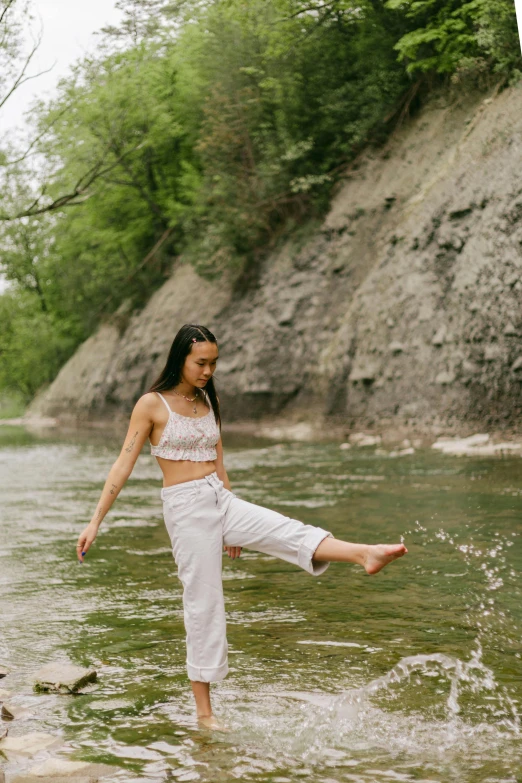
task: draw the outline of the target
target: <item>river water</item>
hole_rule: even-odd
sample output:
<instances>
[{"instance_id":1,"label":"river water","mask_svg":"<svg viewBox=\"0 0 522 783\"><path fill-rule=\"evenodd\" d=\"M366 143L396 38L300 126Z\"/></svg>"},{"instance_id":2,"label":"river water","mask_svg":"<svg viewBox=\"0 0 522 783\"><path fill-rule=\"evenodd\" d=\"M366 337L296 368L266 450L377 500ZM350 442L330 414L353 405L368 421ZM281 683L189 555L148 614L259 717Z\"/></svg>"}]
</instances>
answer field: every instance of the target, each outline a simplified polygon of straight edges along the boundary
<instances>
[{"instance_id":1,"label":"river water","mask_svg":"<svg viewBox=\"0 0 522 783\"><path fill-rule=\"evenodd\" d=\"M114 764L113 781L312 781L316 783L396 781L503 783L522 780L521 535L522 459L452 458L428 449L394 459L370 449L341 450L338 444L273 443L225 435L225 461L234 492L240 497L325 528L344 540L406 543L410 553L372 578L353 565L333 564L319 579L278 560L245 550L239 560L223 559L231 672L212 688L215 712L229 725L228 734L198 730L186 674L181 591L163 522L160 496L161 472L145 449L82 566L75 561L76 537L93 512L108 471L120 449L120 442L104 436L32 435L20 428L0 427L1 524L0 529L0 661L13 669L0 685L13 692L30 716L10 723L10 737L39 730L61 737L61 748L39 752L38 759L55 756ZM55 659L97 667L99 683L91 692L76 696L34 695L31 678L38 667ZM9 756L0 760L8 777L33 765L35 757Z\"/></svg>"}]
</instances>

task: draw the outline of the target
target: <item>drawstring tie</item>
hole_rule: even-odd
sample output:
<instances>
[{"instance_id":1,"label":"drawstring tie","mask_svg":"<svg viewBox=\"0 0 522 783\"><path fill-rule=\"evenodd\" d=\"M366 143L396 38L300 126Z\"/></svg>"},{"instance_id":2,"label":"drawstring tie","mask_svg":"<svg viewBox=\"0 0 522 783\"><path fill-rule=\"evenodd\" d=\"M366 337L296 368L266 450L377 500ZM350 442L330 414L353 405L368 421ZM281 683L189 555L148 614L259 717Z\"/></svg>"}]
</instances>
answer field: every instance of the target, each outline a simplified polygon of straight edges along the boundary
<instances>
[{"instance_id":1,"label":"drawstring tie","mask_svg":"<svg viewBox=\"0 0 522 783\"><path fill-rule=\"evenodd\" d=\"M207 482L214 488L216 499L216 507L219 501L218 489L222 483L215 473L213 473L204 477Z\"/></svg>"}]
</instances>

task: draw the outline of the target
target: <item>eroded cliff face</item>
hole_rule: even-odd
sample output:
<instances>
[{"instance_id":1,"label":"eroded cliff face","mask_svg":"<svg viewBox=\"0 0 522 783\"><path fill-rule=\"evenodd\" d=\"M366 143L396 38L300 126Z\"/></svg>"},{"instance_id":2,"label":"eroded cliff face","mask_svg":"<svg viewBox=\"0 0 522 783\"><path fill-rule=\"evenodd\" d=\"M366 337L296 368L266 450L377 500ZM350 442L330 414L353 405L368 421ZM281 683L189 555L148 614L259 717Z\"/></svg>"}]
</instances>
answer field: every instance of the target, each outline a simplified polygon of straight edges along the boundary
<instances>
[{"instance_id":1,"label":"eroded cliff face","mask_svg":"<svg viewBox=\"0 0 522 783\"><path fill-rule=\"evenodd\" d=\"M300 248L294 239L264 261L251 281L238 286L230 275L212 283L198 277L192 268L178 261L171 277L141 312L100 327L63 368L53 384L33 401L29 414L83 419L126 416L162 367L175 332L185 321L205 324L217 335L221 356L216 378L225 421L262 420L290 425L302 422L301 432L324 434L352 427L409 424L420 428L441 425L516 427L522 407L522 88L511 88L496 96L448 104L443 97L434 98L418 117L407 122L381 150L365 156L348 173L323 224Z\"/></svg>"}]
</instances>

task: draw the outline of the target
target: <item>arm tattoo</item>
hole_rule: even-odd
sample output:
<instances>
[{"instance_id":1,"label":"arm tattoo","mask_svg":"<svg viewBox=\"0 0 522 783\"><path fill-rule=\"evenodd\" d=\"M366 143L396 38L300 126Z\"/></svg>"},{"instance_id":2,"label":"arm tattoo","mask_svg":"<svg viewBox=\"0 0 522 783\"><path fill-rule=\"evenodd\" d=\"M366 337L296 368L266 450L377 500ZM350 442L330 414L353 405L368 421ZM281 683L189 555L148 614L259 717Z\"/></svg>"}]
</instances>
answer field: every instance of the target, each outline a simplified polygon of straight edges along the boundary
<instances>
[{"instance_id":1,"label":"arm tattoo","mask_svg":"<svg viewBox=\"0 0 522 783\"><path fill-rule=\"evenodd\" d=\"M117 488L117 485L113 484L111 485L112 487L110 491L110 494L113 495L115 494L115 489L113 488Z\"/></svg>"},{"instance_id":2,"label":"arm tattoo","mask_svg":"<svg viewBox=\"0 0 522 783\"><path fill-rule=\"evenodd\" d=\"M101 516L102 512L102 508L100 507L99 506L96 517L99 518Z\"/></svg>"},{"instance_id":3,"label":"arm tattoo","mask_svg":"<svg viewBox=\"0 0 522 783\"><path fill-rule=\"evenodd\" d=\"M135 443L138 432L139 431L137 431L129 444L125 449L129 453L132 449Z\"/></svg>"}]
</instances>

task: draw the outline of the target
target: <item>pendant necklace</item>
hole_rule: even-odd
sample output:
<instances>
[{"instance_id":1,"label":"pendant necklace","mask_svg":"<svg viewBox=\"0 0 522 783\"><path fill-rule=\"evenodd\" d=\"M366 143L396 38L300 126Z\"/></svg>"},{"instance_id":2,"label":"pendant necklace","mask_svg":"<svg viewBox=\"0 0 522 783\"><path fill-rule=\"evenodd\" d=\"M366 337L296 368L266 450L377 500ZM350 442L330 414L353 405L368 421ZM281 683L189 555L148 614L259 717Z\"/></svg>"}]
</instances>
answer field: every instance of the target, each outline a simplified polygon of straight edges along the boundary
<instances>
[{"instance_id":1,"label":"pendant necklace","mask_svg":"<svg viewBox=\"0 0 522 783\"><path fill-rule=\"evenodd\" d=\"M177 392L173 389L172 391L179 396L183 397L185 399L191 403L194 403L193 408L194 414L197 414L196 400L198 396L198 392L196 390L196 394L194 398L190 398L182 394Z\"/></svg>"}]
</instances>

